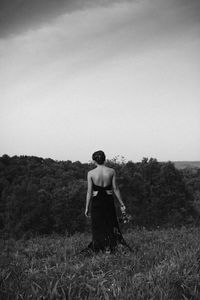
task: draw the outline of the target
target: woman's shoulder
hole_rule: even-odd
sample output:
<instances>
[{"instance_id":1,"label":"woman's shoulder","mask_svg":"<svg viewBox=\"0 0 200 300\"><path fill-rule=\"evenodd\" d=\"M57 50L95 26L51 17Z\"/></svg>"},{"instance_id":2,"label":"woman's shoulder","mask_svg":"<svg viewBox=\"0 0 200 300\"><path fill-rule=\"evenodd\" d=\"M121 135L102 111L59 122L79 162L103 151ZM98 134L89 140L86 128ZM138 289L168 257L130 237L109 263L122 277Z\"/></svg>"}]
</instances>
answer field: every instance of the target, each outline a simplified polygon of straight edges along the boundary
<instances>
[{"instance_id":1,"label":"woman's shoulder","mask_svg":"<svg viewBox=\"0 0 200 300\"><path fill-rule=\"evenodd\" d=\"M94 173L95 175L96 169L96 168L93 169L88 171L88 173L87 173L89 177L93 175Z\"/></svg>"},{"instance_id":2,"label":"woman's shoulder","mask_svg":"<svg viewBox=\"0 0 200 300\"><path fill-rule=\"evenodd\" d=\"M93 172L94 174L94 170L96 169L91 169L93 170L89 170L87 174L88 174L89 177Z\"/></svg>"},{"instance_id":3,"label":"woman's shoulder","mask_svg":"<svg viewBox=\"0 0 200 300\"><path fill-rule=\"evenodd\" d=\"M115 172L115 170L114 169L110 167L106 167L107 171L111 173L112 174L116 173Z\"/></svg>"}]
</instances>

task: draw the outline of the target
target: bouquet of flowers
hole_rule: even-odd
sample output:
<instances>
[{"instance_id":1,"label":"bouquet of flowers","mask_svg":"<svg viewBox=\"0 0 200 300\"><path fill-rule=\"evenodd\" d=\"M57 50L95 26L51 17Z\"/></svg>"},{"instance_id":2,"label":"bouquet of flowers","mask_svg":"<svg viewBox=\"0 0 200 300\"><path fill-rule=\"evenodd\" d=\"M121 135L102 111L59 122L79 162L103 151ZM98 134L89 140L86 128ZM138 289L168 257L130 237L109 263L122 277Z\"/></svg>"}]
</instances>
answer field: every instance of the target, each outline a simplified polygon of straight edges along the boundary
<instances>
[{"instance_id":1,"label":"bouquet of flowers","mask_svg":"<svg viewBox=\"0 0 200 300\"><path fill-rule=\"evenodd\" d=\"M123 204L120 208L122 215L122 217L120 219L121 222L125 224L130 222L132 220L132 216L131 215L126 213L126 208Z\"/></svg>"}]
</instances>

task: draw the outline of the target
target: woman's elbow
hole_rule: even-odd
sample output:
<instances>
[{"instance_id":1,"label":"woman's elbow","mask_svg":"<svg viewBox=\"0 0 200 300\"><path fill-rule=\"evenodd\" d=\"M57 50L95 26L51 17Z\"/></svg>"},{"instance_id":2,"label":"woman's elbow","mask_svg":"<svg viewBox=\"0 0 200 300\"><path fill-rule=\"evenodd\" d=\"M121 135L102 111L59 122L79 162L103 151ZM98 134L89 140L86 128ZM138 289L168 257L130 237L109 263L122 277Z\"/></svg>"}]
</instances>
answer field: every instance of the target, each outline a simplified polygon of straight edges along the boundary
<instances>
[{"instance_id":1,"label":"woman's elbow","mask_svg":"<svg viewBox=\"0 0 200 300\"><path fill-rule=\"evenodd\" d=\"M90 190L88 191L87 192L87 196L90 197L91 197L92 193Z\"/></svg>"},{"instance_id":2,"label":"woman's elbow","mask_svg":"<svg viewBox=\"0 0 200 300\"><path fill-rule=\"evenodd\" d=\"M114 187L113 189L114 193L118 193L119 192L119 188L118 187Z\"/></svg>"}]
</instances>

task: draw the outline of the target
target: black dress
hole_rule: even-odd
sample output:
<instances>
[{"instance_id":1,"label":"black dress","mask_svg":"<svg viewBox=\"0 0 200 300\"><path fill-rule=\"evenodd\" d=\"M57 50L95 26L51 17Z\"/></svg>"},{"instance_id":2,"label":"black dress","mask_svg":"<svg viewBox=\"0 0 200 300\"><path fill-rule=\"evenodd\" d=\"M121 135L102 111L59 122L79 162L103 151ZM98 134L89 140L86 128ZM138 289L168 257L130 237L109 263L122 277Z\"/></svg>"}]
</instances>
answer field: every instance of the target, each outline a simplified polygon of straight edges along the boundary
<instances>
[{"instance_id":1,"label":"black dress","mask_svg":"<svg viewBox=\"0 0 200 300\"><path fill-rule=\"evenodd\" d=\"M93 183L93 190L98 192L96 196L93 196L91 203L91 216L92 236L92 240L89 244L87 248L99 253L100 250L104 251L108 249L112 252L114 252L118 243L122 244L128 248L131 252L132 250L126 242L123 237L120 230L117 218L113 195L107 193L108 190L112 190L112 184L105 187L98 186Z\"/></svg>"}]
</instances>

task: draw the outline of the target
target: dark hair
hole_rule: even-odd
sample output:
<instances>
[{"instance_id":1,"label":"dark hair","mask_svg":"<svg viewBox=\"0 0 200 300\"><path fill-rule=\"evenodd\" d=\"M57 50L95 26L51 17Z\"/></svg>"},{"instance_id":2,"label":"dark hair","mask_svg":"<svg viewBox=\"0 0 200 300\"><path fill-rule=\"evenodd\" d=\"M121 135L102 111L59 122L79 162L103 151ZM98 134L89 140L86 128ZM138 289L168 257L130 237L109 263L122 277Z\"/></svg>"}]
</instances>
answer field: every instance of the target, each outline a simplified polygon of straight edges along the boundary
<instances>
[{"instance_id":1,"label":"dark hair","mask_svg":"<svg viewBox=\"0 0 200 300\"><path fill-rule=\"evenodd\" d=\"M99 151L94 152L92 156L92 158L96 163L100 164L100 165L104 163L106 158L105 153L103 151L99 150Z\"/></svg>"}]
</instances>

